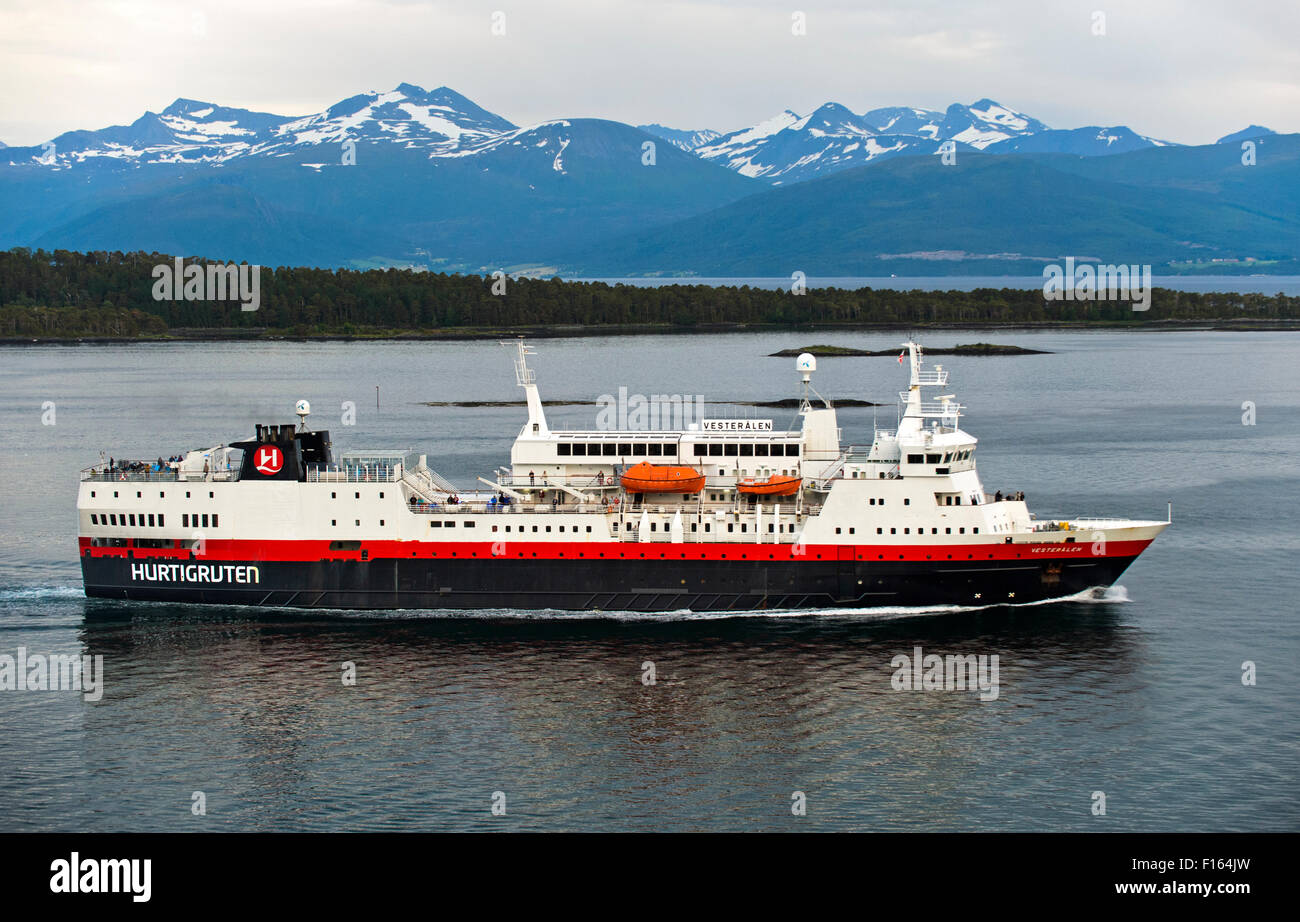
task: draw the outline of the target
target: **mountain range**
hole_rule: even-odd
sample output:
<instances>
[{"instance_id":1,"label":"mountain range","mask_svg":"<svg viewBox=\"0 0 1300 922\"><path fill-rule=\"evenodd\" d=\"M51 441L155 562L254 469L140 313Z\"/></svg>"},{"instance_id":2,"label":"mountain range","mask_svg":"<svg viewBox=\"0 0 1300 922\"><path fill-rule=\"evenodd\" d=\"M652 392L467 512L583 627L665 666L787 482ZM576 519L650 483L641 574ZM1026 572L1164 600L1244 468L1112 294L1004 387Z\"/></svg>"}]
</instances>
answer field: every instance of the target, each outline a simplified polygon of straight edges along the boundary
<instances>
[{"instance_id":1,"label":"mountain range","mask_svg":"<svg viewBox=\"0 0 1300 922\"><path fill-rule=\"evenodd\" d=\"M1295 182L1294 139L1254 125L1207 147L1182 147L1139 134L1124 126L1059 129L987 98L938 110L890 106L859 113L830 102L803 116L789 110L756 125L729 133L571 117L520 127L445 86L430 91L405 82L389 92L355 95L311 116L289 117L182 98L127 125L67 132L42 145L5 148L0 157L0 247L149 250L276 264L339 266L408 265L459 271L519 270L653 274L787 274L789 263L818 274L880 272L918 263L929 274L998 270L1069 254L1110 253L1127 261L1295 260L1293 215L1277 213L1288 194L1271 185ZM1238 165L1241 140L1257 140L1264 153L1244 184L1225 175L1219 185L1193 170ZM1102 209L1101 214L1063 224L1059 216L1073 207Z\"/></svg>"}]
</instances>

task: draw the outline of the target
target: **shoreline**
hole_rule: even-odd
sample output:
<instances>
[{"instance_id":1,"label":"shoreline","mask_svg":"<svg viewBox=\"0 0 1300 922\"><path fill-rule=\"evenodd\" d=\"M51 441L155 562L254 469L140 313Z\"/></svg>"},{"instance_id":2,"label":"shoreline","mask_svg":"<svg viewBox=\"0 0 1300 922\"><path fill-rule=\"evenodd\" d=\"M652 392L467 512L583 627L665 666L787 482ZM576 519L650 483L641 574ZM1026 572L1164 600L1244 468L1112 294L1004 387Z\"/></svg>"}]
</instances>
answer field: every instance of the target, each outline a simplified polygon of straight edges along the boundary
<instances>
[{"instance_id":1,"label":"shoreline","mask_svg":"<svg viewBox=\"0 0 1300 922\"><path fill-rule=\"evenodd\" d=\"M566 325L411 330L379 329L373 332L299 334L265 328L179 328L166 335L126 337L62 336L30 337L0 337L0 345L102 345L256 341L261 342L333 342L472 341L519 337L542 339L616 336L786 332L799 333L916 331L1073 331L1086 330L1160 332L1300 332L1300 320L1193 320L1168 319L1153 321L1118 322L1110 321L1080 321L921 323L771 324L759 323Z\"/></svg>"}]
</instances>

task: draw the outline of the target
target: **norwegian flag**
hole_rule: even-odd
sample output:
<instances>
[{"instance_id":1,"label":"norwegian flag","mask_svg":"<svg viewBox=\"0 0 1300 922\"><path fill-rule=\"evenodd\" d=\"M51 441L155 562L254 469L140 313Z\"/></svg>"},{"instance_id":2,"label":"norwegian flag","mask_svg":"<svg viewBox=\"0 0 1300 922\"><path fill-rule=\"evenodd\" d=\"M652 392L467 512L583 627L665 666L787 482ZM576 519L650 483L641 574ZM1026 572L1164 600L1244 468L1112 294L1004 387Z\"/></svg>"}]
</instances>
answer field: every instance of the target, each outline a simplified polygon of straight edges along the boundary
<instances>
[{"instance_id":1,"label":"norwegian flag","mask_svg":"<svg viewBox=\"0 0 1300 922\"><path fill-rule=\"evenodd\" d=\"M901 352L898 358L898 362L902 364L906 355L906 352Z\"/></svg>"}]
</instances>

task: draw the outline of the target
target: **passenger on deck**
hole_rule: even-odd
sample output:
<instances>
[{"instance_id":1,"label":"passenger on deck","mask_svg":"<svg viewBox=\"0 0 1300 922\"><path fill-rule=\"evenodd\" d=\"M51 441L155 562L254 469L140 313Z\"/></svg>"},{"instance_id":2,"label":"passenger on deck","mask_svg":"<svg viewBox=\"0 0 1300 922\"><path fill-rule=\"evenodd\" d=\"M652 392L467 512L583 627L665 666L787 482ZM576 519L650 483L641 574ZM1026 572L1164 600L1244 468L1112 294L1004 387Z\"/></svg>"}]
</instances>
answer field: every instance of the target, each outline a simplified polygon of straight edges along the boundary
<instances>
[{"instance_id":1,"label":"passenger on deck","mask_svg":"<svg viewBox=\"0 0 1300 922\"><path fill-rule=\"evenodd\" d=\"M1001 502L1003 497L1002 498L1002 493L1000 490L995 493L994 500L996 502Z\"/></svg>"}]
</instances>

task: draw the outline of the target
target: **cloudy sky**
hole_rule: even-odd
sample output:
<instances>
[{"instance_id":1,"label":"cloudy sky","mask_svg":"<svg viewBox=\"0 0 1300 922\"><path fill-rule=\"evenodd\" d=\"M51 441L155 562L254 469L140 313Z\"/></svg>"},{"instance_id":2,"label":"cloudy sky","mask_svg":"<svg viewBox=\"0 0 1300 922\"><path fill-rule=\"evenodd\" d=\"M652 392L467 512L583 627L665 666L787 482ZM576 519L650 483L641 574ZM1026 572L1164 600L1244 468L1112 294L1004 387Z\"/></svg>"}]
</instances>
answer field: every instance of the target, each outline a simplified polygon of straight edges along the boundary
<instances>
[{"instance_id":1,"label":"cloudy sky","mask_svg":"<svg viewBox=\"0 0 1300 922\"><path fill-rule=\"evenodd\" d=\"M1010 0L998 3L975 0L474 0L228 0L190 3L183 0L5 0L0 5L0 142L35 145L69 129L125 124L183 97L287 115L310 114L360 92L390 89L401 82L451 87L518 124L581 116L725 131L757 123L788 107L804 115L825 101L837 101L858 112L886 104L938 108L987 96L1060 127L1126 124L1140 133L1184 143L1206 143L1251 123L1300 132L1300 5L1288 0ZM806 35L792 34L796 10L805 16ZM496 13L504 14L504 35L491 34Z\"/></svg>"}]
</instances>

